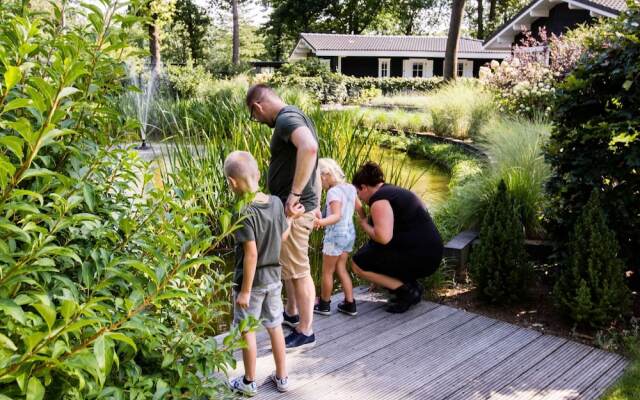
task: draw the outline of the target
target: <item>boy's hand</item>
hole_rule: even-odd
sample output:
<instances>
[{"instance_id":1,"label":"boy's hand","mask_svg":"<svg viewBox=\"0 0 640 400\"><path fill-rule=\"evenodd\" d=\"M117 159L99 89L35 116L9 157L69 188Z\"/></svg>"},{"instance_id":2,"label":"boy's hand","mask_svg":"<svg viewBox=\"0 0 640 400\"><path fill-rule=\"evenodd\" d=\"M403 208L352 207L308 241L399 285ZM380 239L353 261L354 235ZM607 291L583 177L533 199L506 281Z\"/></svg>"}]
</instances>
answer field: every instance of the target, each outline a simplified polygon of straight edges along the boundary
<instances>
[{"instance_id":1,"label":"boy's hand","mask_svg":"<svg viewBox=\"0 0 640 400\"><path fill-rule=\"evenodd\" d=\"M321 221L323 219L315 217L313 224L314 225L314 229L320 229L324 227Z\"/></svg>"},{"instance_id":2,"label":"boy's hand","mask_svg":"<svg viewBox=\"0 0 640 400\"><path fill-rule=\"evenodd\" d=\"M249 304L250 296L250 292L239 292L238 297L237 295L236 303L240 308L244 309L248 308Z\"/></svg>"},{"instance_id":3,"label":"boy's hand","mask_svg":"<svg viewBox=\"0 0 640 400\"><path fill-rule=\"evenodd\" d=\"M299 203L291 207L291 212L290 216L295 219L299 218L299 217L305 213L305 209L303 205Z\"/></svg>"}]
</instances>

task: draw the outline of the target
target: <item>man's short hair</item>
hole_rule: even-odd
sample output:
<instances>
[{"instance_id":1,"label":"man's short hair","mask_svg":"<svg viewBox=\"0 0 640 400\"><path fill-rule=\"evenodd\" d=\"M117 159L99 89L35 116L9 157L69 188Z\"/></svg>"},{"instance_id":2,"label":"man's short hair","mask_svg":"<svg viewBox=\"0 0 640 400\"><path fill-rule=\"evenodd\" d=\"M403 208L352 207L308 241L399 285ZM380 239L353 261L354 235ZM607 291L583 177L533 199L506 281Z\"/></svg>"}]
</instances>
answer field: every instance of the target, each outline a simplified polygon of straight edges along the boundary
<instances>
[{"instance_id":1,"label":"man's short hair","mask_svg":"<svg viewBox=\"0 0 640 400\"><path fill-rule=\"evenodd\" d=\"M256 182L259 178L259 170L257 162L253 156L249 152L243 151L232 151L226 158L224 162L224 173L226 177L230 177L236 179L244 179L250 182Z\"/></svg>"},{"instance_id":2,"label":"man's short hair","mask_svg":"<svg viewBox=\"0 0 640 400\"><path fill-rule=\"evenodd\" d=\"M251 86L247 92L246 99L246 105L249 106L253 103L258 102L268 96L277 96L274 90L269 86L265 84L256 84Z\"/></svg>"}]
</instances>

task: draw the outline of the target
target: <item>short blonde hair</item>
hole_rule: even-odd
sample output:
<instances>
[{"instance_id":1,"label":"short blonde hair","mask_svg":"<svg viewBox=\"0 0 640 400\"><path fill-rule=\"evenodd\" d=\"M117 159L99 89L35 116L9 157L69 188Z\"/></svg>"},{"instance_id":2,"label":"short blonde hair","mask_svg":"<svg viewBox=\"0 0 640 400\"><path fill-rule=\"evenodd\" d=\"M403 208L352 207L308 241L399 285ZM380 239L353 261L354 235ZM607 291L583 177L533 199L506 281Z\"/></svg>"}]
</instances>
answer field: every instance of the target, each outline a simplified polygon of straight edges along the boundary
<instances>
[{"instance_id":1,"label":"short blonde hair","mask_svg":"<svg viewBox=\"0 0 640 400\"><path fill-rule=\"evenodd\" d=\"M345 183L345 174L342 169L334 159L328 158L320 158L318 164L318 169L321 174L325 173L329 174L334 178L336 182L341 183Z\"/></svg>"},{"instance_id":2,"label":"short blonde hair","mask_svg":"<svg viewBox=\"0 0 640 400\"><path fill-rule=\"evenodd\" d=\"M257 162L250 152L243 151L232 151L226 158L224 162L224 173L225 177L230 177L236 179L241 179L246 181L250 185L252 190L256 190L260 178L260 174Z\"/></svg>"}]
</instances>

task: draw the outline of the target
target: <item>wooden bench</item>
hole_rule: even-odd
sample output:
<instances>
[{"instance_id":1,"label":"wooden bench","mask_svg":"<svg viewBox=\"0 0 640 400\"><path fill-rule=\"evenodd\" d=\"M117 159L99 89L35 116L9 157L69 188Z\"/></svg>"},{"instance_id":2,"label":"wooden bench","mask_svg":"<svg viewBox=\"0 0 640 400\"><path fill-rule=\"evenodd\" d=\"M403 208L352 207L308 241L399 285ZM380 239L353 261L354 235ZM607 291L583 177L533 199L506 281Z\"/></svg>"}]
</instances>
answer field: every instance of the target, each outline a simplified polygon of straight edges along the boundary
<instances>
[{"instance_id":1,"label":"wooden bench","mask_svg":"<svg viewBox=\"0 0 640 400\"><path fill-rule=\"evenodd\" d=\"M456 271L456 279L464 279L466 270L466 266L471 248L472 244L478 237L478 232L469 230L467 231L462 231L447 243L445 244L444 251L444 256L448 263L454 266Z\"/></svg>"}]
</instances>

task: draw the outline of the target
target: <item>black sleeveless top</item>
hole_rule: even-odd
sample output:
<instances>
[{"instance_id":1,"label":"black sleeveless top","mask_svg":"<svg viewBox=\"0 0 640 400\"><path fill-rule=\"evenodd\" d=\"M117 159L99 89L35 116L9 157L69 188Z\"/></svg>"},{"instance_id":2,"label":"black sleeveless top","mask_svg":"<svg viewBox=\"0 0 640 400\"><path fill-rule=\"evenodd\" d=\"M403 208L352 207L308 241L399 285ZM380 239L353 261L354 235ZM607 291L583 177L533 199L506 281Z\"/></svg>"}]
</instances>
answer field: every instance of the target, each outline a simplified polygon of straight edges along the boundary
<instances>
[{"instance_id":1,"label":"black sleeveless top","mask_svg":"<svg viewBox=\"0 0 640 400\"><path fill-rule=\"evenodd\" d=\"M386 200L390 203L394 216L393 236L391 240L385 247L400 250L406 254L420 257L441 252L443 248L443 241L430 215L420 199L411 191L389 184L384 184L369 198L369 206L380 200Z\"/></svg>"}]
</instances>

